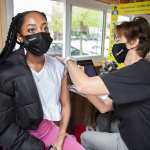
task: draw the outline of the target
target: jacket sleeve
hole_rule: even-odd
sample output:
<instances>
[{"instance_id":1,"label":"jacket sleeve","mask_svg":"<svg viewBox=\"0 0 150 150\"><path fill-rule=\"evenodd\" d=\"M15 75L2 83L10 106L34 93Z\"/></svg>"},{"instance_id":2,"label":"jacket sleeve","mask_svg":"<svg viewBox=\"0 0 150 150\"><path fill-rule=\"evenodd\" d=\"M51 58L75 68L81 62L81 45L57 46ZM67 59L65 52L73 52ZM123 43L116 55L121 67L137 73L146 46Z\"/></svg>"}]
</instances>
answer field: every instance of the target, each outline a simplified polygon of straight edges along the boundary
<instances>
[{"instance_id":1,"label":"jacket sleeve","mask_svg":"<svg viewBox=\"0 0 150 150\"><path fill-rule=\"evenodd\" d=\"M1 88L0 89L0 145L5 149L18 150L46 150L46 148L43 142L32 136L26 131L21 128L16 124L15 109L15 105L14 105L12 96L3 92Z\"/></svg>"}]
</instances>

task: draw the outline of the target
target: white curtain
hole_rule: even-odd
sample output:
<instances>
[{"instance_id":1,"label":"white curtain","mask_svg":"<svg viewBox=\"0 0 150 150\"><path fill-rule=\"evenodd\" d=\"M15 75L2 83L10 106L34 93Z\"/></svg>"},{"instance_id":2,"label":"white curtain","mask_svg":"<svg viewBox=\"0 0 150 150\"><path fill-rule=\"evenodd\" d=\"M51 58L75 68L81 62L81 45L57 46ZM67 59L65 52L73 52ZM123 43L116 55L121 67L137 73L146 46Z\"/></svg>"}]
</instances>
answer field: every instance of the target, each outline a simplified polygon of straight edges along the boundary
<instances>
[{"instance_id":1,"label":"white curtain","mask_svg":"<svg viewBox=\"0 0 150 150\"><path fill-rule=\"evenodd\" d=\"M0 0L0 53L2 49L3 48L6 37L6 17L7 19L6 14L6 0Z\"/></svg>"}]
</instances>

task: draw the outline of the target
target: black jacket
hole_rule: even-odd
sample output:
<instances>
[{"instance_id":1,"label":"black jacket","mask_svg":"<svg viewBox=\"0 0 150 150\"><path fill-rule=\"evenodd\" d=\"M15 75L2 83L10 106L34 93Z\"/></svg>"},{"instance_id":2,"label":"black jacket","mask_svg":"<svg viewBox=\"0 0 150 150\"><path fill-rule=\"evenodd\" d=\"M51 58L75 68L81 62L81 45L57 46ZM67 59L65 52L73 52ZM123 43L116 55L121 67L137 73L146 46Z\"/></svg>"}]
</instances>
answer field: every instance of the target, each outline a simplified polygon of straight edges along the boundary
<instances>
[{"instance_id":1,"label":"black jacket","mask_svg":"<svg viewBox=\"0 0 150 150\"><path fill-rule=\"evenodd\" d=\"M36 129L43 118L43 112L40 100L36 86L31 72L27 64L26 63L25 58L24 51L20 49L12 53L3 64L0 65L0 144L4 149L11 150L44 150L46 149L44 143L36 138L30 135L28 132L29 129Z\"/></svg>"}]
</instances>

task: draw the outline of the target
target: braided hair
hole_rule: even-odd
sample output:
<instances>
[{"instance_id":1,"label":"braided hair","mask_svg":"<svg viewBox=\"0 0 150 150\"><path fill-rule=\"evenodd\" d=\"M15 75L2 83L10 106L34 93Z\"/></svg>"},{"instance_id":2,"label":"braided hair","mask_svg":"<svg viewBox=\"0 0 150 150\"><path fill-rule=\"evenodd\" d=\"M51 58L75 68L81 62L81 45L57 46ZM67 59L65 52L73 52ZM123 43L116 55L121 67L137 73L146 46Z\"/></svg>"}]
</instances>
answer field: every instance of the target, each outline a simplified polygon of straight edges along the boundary
<instances>
[{"instance_id":1,"label":"braided hair","mask_svg":"<svg viewBox=\"0 0 150 150\"><path fill-rule=\"evenodd\" d=\"M21 28L23 24L25 16L30 13L39 13L41 15L47 20L46 16L43 12L35 11L26 11L22 13L18 13L14 18L13 16L12 21L10 25L6 41L5 40L5 45L1 54L0 55L0 63L4 61L12 52L13 51L15 46L17 42L17 34L20 33L21 33Z\"/></svg>"}]
</instances>

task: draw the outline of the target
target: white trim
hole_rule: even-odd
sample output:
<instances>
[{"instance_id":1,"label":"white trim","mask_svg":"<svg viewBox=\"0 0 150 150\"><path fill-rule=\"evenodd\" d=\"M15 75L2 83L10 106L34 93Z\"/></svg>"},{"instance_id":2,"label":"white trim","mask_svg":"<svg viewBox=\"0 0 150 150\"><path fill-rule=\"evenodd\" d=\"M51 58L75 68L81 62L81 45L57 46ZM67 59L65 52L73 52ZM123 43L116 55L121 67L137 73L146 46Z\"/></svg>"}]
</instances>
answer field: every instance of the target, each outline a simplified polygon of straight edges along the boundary
<instances>
[{"instance_id":1,"label":"white trim","mask_svg":"<svg viewBox=\"0 0 150 150\"><path fill-rule=\"evenodd\" d=\"M71 35L71 15L72 13L70 4L67 2L70 0L64 0L64 12L65 10L64 19L64 24L63 29L64 27L63 32L63 57L71 56L70 55L70 49Z\"/></svg>"}]
</instances>

